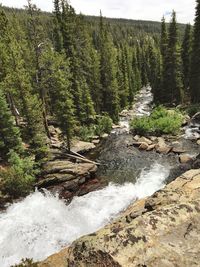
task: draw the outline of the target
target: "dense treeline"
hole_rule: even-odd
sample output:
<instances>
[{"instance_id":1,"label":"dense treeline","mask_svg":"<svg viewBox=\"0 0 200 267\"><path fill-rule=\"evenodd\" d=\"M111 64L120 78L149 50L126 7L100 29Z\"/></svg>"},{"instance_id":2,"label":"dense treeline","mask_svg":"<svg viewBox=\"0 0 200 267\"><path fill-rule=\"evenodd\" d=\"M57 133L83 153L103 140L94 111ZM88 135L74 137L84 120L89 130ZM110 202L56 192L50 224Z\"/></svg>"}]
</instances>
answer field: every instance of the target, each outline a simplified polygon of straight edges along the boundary
<instances>
[{"instance_id":1,"label":"dense treeline","mask_svg":"<svg viewBox=\"0 0 200 267\"><path fill-rule=\"evenodd\" d=\"M23 160L28 156L35 155L35 162L41 162L47 157L50 134L48 125L50 117L56 119L66 139L69 150L72 137L80 134L81 130L96 125L97 129L102 128L103 123L108 124L110 118L117 124L120 110L131 107L136 92L143 86L151 85L157 103L176 105L187 101L200 102L200 67L199 42L200 20L199 0L197 7L197 14L194 29L188 24L185 29L185 35L182 34L183 25L177 25L175 12L172 13L172 19L170 25L166 24L164 17L161 24L161 36L159 28L160 24L155 22L148 22L104 19L101 13L99 18L77 15L71 5L65 0L54 0L54 10L53 14L42 12L29 0L25 11L5 8L1 8L0 13L0 149L0 157L7 161L14 157Z\"/></svg>"},{"instance_id":2,"label":"dense treeline","mask_svg":"<svg viewBox=\"0 0 200 267\"><path fill-rule=\"evenodd\" d=\"M13 123L9 126L17 129L17 133L24 141L28 143L37 160L41 160L46 154L49 134L48 125L49 116L56 118L67 139L69 149L72 136L78 134L81 127L89 126L96 123L96 115L109 116L114 122L118 121L119 112L124 108L131 106L135 94L142 86L147 84L152 71L147 65L148 50L153 49L152 53L158 53L158 39L156 30L151 36L144 30L138 31L138 26L133 29L129 26L125 27L116 24L112 27L101 15L97 22L76 14L72 6L66 1L54 0L54 14L43 13L29 1L25 11L1 8L0 22L1 26L0 45L1 54L0 58L1 62L0 90L5 104L5 113L9 108ZM2 146L8 147L6 153L1 150L1 157L6 158L10 148L15 150L15 144L11 147L6 145L6 140ZM1 126L7 130L8 126Z\"/></svg>"}]
</instances>

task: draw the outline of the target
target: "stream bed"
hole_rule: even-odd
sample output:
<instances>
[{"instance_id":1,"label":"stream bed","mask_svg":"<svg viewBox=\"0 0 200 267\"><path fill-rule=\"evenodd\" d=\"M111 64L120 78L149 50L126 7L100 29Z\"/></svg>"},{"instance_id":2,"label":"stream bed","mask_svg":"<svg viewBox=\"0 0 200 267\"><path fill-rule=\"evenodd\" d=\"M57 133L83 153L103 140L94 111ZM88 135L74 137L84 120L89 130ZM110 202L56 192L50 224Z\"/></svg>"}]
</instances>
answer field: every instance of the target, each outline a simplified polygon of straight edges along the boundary
<instances>
[{"instance_id":1,"label":"stream bed","mask_svg":"<svg viewBox=\"0 0 200 267\"><path fill-rule=\"evenodd\" d=\"M18 203L13 204L0 214L0 267L8 267L14 264L19 263L22 258L32 258L36 261L42 260L52 254L57 252L77 239L82 236L96 231L107 224L116 217L135 200L151 195L156 191L164 187L169 177L171 169L180 164L177 157L173 155L162 155L155 152L142 151L130 145L134 137L129 132L129 121L134 116L139 116L150 115L152 107L153 96L149 87L142 89L136 97L135 103L131 111L124 111L120 119L120 128L114 129L112 133L98 148L89 154L90 158L98 159L102 164L98 169L97 173L97 177L104 179L108 185L101 190L95 191L80 197L74 197L70 204L66 205L64 201L46 191L43 193L37 191ZM191 149L191 153L196 153L196 147L191 140L187 140L187 145Z\"/></svg>"},{"instance_id":2,"label":"stream bed","mask_svg":"<svg viewBox=\"0 0 200 267\"><path fill-rule=\"evenodd\" d=\"M131 183L127 183L120 185L111 183L102 190L92 192L82 197L75 197L68 206L61 200L47 192L43 194L40 192L36 192L30 195L22 201L14 204L9 207L5 213L0 214L0 267L8 267L12 264L18 263L23 258L32 258L36 261L41 260L58 251L83 235L94 232L108 223L114 218L134 200L148 196L160 189L165 185L165 181L169 174L169 170L161 165L155 163L149 171L142 171L135 184Z\"/></svg>"}]
</instances>

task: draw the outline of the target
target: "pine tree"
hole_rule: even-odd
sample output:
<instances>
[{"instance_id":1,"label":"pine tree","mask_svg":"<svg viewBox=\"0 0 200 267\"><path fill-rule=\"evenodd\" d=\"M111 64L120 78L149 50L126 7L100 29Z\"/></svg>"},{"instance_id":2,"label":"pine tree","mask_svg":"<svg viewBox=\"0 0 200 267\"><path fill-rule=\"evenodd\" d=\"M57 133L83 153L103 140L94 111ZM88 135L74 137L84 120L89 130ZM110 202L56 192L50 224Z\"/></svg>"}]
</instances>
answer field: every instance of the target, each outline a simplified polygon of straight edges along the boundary
<instances>
[{"instance_id":1,"label":"pine tree","mask_svg":"<svg viewBox=\"0 0 200 267\"><path fill-rule=\"evenodd\" d=\"M89 123L91 119L95 114L94 106L91 95L91 89L88 84L88 67L86 70L85 65L86 59L88 59L88 54L87 52L89 48L85 45L85 41L88 45L90 43L85 34L85 30L83 20L81 16L76 16L74 9L69 5L67 1L55 1L55 13L60 27L60 31L62 35L63 45L64 50L66 55L70 62L71 82L72 91L73 99L75 107L75 112L77 119L81 124L85 123ZM59 14L60 14L61 12L61 18ZM87 64L89 63L87 60Z\"/></svg>"},{"instance_id":2,"label":"pine tree","mask_svg":"<svg viewBox=\"0 0 200 267\"><path fill-rule=\"evenodd\" d=\"M90 57L91 63L90 63L88 72L90 76L89 77L87 81L88 85L89 85L92 99L96 113L100 114L102 106L102 90L100 80L100 57L98 51L93 48L93 49L90 50Z\"/></svg>"},{"instance_id":3,"label":"pine tree","mask_svg":"<svg viewBox=\"0 0 200 267\"><path fill-rule=\"evenodd\" d=\"M191 36L192 38L191 31L191 25L189 24L187 24L185 29L185 33L182 45L182 56L183 68L183 72L184 88L187 89L188 89L189 85L190 72L190 68L191 52L191 40L192 42Z\"/></svg>"},{"instance_id":4,"label":"pine tree","mask_svg":"<svg viewBox=\"0 0 200 267\"><path fill-rule=\"evenodd\" d=\"M161 26L161 43L160 48L162 56L165 57L166 53L167 53L168 37L166 25L164 16L162 19Z\"/></svg>"},{"instance_id":5,"label":"pine tree","mask_svg":"<svg viewBox=\"0 0 200 267\"><path fill-rule=\"evenodd\" d=\"M133 61L132 52L131 48L127 45L126 45L125 49L125 53L127 65L127 69L128 83L128 103L131 108L134 98L135 92L137 91L135 79L135 74L133 68L133 64L132 59Z\"/></svg>"},{"instance_id":6,"label":"pine tree","mask_svg":"<svg viewBox=\"0 0 200 267\"><path fill-rule=\"evenodd\" d=\"M13 117L6 101L6 99L1 88L0 89L0 156L5 159L7 159L9 151L12 150L18 153L22 153L23 149L22 148L22 140L21 140L19 128L15 126L14 117Z\"/></svg>"},{"instance_id":7,"label":"pine tree","mask_svg":"<svg viewBox=\"0 0 200 267\"><path fill-rule=\"evenodd\" d=\"M133 49L132 62L133 77L134 87L136 92L140 90L142 86L141 77L141 73L139 67L138 59L137 55L137 51L136 48Z\"/></svg>"},{"instance_id":8,"label":"pine tree","mask_svg":"<svg viewBox=\"0 0 200 267\"><path fill-rule=\"evenodd\" d=\"M63 48L63 37L61 32L61 28L62 18L60 8L60 1L58 0L54 0L54 11L53 26L54 24L53 33L53 40L54 46L57 52L61 52Z\"/></svg>"},{"instance_id":9,"label":"pine tree","mask_svg":"<svg viewBox=\"0 0 200 267\"><path fill-rule=\"evenodd\" d=\"M71 141L74 131L76 120L75 122L74 107L73 100L71 90L71 82L70 80L71 76L69 66L69 62L64 54L60 54L52 50L50 45L44 52L42 56L41 64L43 71L41 77L41 84L45 89L48 93L48 112L55 116L63 132L64 136L66 136L67 140L68 149L70 150L70 145Z\"/></svg>"},{"instance_id":10,"label":"pine tree","mask_svg":"<svg viewBox=\"0 0 200 267\"><path fill-rule=\"evenodd\" d=\"M144 46L141 50L141 78L142 86L147 86L148 82L149 82L148 79L148 68L146 54L145 48Z\"/></svg>"},{"instance_id":11,"label":"pine tree","mask_svg":"<svg viewBox=\"0 0 200 267\"><path fill-rule=\"evenodd\" d=\"M44 35L43 29L41 25L40 13L41 13L39 9L36 6L32 4L31 0L28 0L28 4L27 9L28 17L27 21L28 29L29 52L33 53L32 54L31 57L33 65L33 85L37 94L39 95L42 105L43 122L46 132L47 135L50 139L50 134L48 126L47 117L47 112L46 101L45 97L47 93L45 91L43 86L41 86L41 74L42 70L40 64L41 55L42 55L44 48L47 44L47 41Z\"/></svg>"},{"instance_id":12,"label":"pine tree","mask_svg":"<svg viewBox=\"0 0 200 267\"><path fill-rule=\"evenodd\" d=\"M150 83L152 90L152 91L154 94L154 96L157 96L157 93L159 96L161 73L161 56L160 52L156 47L154 40L152 39L153 40L149 40L148 53L148 79ZM155 100L156 101L157 101L156 97Z\"/></svg>"},{"instance_id":13,"label":"pine tree","mask_svg":"<svg viewBox=\"0 0 200 267\"><path fill-rule=\"evenodd\" d=\"M126 51L124 46L122 46L122 47L118 49L118 69L117 73L118 81L118 91L120 103L120 106L122 109L128 106L129 89L129 85L128 68L128 64L126 55Z\"/></svg>"},{"instance_id":14,"label":"pine tree","mask_svg":"<svg viewBox=\"0 0 200 267\"><path fill-rule=\"evenodd\" d=\"M191 96L192 103L200 103L200 52L199 54L200 48L200 1L198 0L197 0L195 24L194 25L194 33L192 49L191 68L190 88Z\"/></svg>"},{"instance_id":15,"label":"pine tree","mask_svg":"<svg viewBox=\"0 0 200 267\"><path fill-rule=\"evenodd\" d=\"M116 50L114 47L112 38L105 28L102 21L102 17L100 17L100 61L101 79L102 93L103 107L103 111L108 113L111 118L112 118L114 122L118 122L119 108L119 104L118 87L116 75L117 73L117 55Z\"/></svg>"},{"instance_id":16,"label":"pine tree","mask_svg":"<svg viewBox=\"0 0 200 267\"><path fill-rule=\"evenodd\" d=\"M169 28L168 41L167 52L165 57L164 55L163 66L163 79L162 84L163 96L162 103L175 104L177 104L181 102L182 98L182 92L183 86L182 82L181 61L180 48L178 40L178 33L176 19L176 14L173 10L172 17L172 19Z\"/></svg>"},{"instance_id":17,"label":"pine tree","mask_svg":"<svg viewBox=\"0 0 200 267\"><path fill-rule=\"evenodd\" d=\"M1 47L5 52L1 55L3 64L4 74L1 84L4 89L6 93L10 93L12 95L17 98L20 112L20 115L25 118L27 125L27 134L30 139L30 143L35 151L37 160L45 156L46 152L46 143L43 124L42 115L41 103L38 98L38 95L33 92L30 80L30 76L28 71L26 70L26 66L25 62L23 58L24 50L20 41L20 39L16 39L15 36L14 31L9 23L7 22L3 32L1 32ZM3 11L1 14L1 19L6 22L6 16Z\"/></svg>"}]
</instances>

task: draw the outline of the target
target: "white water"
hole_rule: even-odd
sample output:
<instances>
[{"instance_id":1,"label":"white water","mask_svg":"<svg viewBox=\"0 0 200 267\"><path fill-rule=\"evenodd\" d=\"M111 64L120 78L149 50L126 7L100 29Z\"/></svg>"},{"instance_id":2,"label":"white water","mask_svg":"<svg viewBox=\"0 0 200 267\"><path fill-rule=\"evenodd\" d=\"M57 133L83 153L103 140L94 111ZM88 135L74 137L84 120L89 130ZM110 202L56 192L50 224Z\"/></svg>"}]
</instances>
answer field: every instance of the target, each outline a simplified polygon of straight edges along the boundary
<instances>
[{"instance_id":1,"label":"white water","mask_svg":"<svg viewBox=\"0 0 200 267\"><path fill-rule=\"evenodd\" d=\"M69 244L73 241L81 236L95 231L106 224L130 204L134 200L150 195L164 186L165 180L169 174L169 168L156 164L148 171L143 171L135 184L116 185L112 184L102 190L93 192L81 197L74 198L70 205L66 206L65 203L49 193L43 194L39 192L35 192L20 202L16 203L9 207L5 213L0 214L0 267L8 267L13 264L17 263L23 258L32 258L35 260L41 260L58 251L64 246Z\"/></svg>"},{"instance_id":2,"label":"white water","mask_svg":"<svg viewBox=\"0 0 200 267\"><path fill-rule=\"evenodd\" d=\"M185 139L196 140L199 138L200 138L200 132L199 134L200 125L196 123L197 124L190 124L184 128L185 132L185 134L183 135Z\"/></svg>"},{"instance_id":3,"label":"white water","mask_svg":"<svg viewBox=\"0 0 200 267\"><path fill-rule=\"evenodd\" d=\"M137 117L150 116L152 108L153 94L150 86L148 86L143 88L137 93L137 94L134 99L135 99L135 103L133 105L132 109L128 111L126 116L121 116L120 118L119 125L120 127L116 129L112 130L111 134L112 133L117 134L129 133L130 129L130 125L129 124L133 117ZM122 112L127 111L125 110L121 112L124 113Z\"/></svg>"}]
</instances>

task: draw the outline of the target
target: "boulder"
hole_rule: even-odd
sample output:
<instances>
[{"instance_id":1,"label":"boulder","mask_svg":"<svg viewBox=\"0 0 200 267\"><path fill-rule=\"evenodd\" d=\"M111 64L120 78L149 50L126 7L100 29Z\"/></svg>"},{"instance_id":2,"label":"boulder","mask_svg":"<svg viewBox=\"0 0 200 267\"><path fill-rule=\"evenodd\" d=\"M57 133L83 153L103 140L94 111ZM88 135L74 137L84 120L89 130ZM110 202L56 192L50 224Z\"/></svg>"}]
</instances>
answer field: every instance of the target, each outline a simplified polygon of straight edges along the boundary
<instances>
[{"instance_id":1,"label":"boulder","mask_svg":"<svg viewBox=\"0 0 200 267\"><path fill-rule=\"evenodd\" d=\"M189 155L187 154L183 154L179 156L180 163L184 164L187 163L192 162L193 158Z\"/></svg>"},{"instance_id":2,"label":"boulder","mask_svg":"<svg viewBox=\"0 0 200 267\"><path fill-rule=\"evenodd\" d=\"M198 141L197 139L197 144L200 145L200 138Z\"/></svg>"},{"instance_id":3,"label":"boulder","mask_svg":"<svg viewBox=\"0 0 200 267\"><path fill-rule=\"evenodd\" d=\"M155 149L156 145L154 144L150 145L149 145L147 149L147 151L153 151L151 150Z\"/></svg>"},{"instance_id":4,"label":"boulder","mask_svg":"<svg viewBox=\"0 0 200 267\"><path fill-rule=\"evenodd\" d=\"M152 141L145 137L140 137L137 141L141 143L145 143L149 145L153 144L152 143Z\"/></svg>"},{"instance_id":5,"label":"boulder","mask_svg":"<svg viewBox=\"0 0 200 267\"><path fill-rule=\"evenodd\" d=\"M79 141L74 141L72 144L71 150L77 153L84 153L89 151L95 148L95 145L93 144L94 143L81 141L77 140Z\"/></svg>"},{"instance_id":6,"label":"boulder","mask_svg":"<svg viewBox=\"0 0 200 267\"><path fill-rule=\"evenodd\" d=\"M56 161L51 161L44 164L42 174L42 178L40 178L40 180L35 186L39 187L38 188L51 186L54 185L68 181L75 179L78 177L80 178L83 177L87 177L92 175L96 172L97 168L96 164L90 163L74 163L67 160L54 160Z\"/></svg>"},{"instance_id":7,"label":"boulder","mask_svg":"<svg viewBox=\"0 0 200 267\"><path fill-rule=\"evenodd\" d=\"M147 143L143 142L139 145L139 149L143 150L147 150L149 146Z\"/></svg>"},{"instance_id":8,"label":"boulder","mask_svg":"<svg viewBox=\"0 0 200 267\"><path fill-rule=\"evenodd\" d=\"M196 170L191 170L185 173L161 190L160 190L150 197L137 201L129 206L121 215L110 224L95 233L84 236L73 242L69 247L64 249L60 252L53 255L44 261L38 264L38 267L99 267L103 266L124 267L137 267L146 266L150 267L195 266L199 266L200 258L200 223L200 169Z\"/></svg>"},{"instance_id":9,"label":"boulder","mask_svg":"<svg viewBox=\"0 0 200 267\"><path fill-rule=\"evenodd\" d=\"M182 148L180 147L173 147L172 150L172 152L176 153L174 154L179 154L187 152Z\"/></svg>"},{"instance_id":10,"label":"boulder","mask_svg":"<svg viewBox=\"0 0 200 267\"><path fill-rule=\"evenodd\" d=\"M153 136L152 137L151 135L150 140L154 142L157 141L157 137Z\"/></svg>"},{"instance_id":11,"label":"boulder","mask_svg":"<svg viewBox=\"0 0 200 267\"><path fill-rule=\"evenodd\" d=\"M100 137L103 139L109 138L107 137L110 136L106 133L105 133Z\"/></svg>"},{"instance_id":12,"label":"boulder","mask_svg":"<svg viewBox=\"0 0 200 267\"><path fill-rule=\"evenodd\" d=\"M100 140L98 139L96 139L91 142L96 145L100 143Z\"/></svg>"},{"instance_id":13,"label":"boulder","mask_svg":"<svg viewBox=\"0 0 200 267\"><path fill-rule=\"evenodd\" d=\"M135 135L134 138L135 141L138 141L140 137L139 135Z\"/></svg>"},{"instance_id":14,"label":"boulder","mask_svg":"<svg viewBox=\"0 0 200 267\"><path fill-rule=\"evenodd\" d=\"M165 138L159 137L158 139L158 143L156 144L156 148L155 146L157 152L163 154L168 154L172 149L172 147L168 145L167 144L164 139Z\"/></svg>"},{"instance_id":15,"label":"boulder","mask_svg":"<svg viewBox=\"0 0 200 267\"><path fill-rule=\"evenodd\" d=\"M183 144L182 143L178 141L174 141L173 143L172 141L172 147L173 145L172 152L173 152L177 154L185 153L187 151L183 148Z\"/></svg>"}]
</instances>

